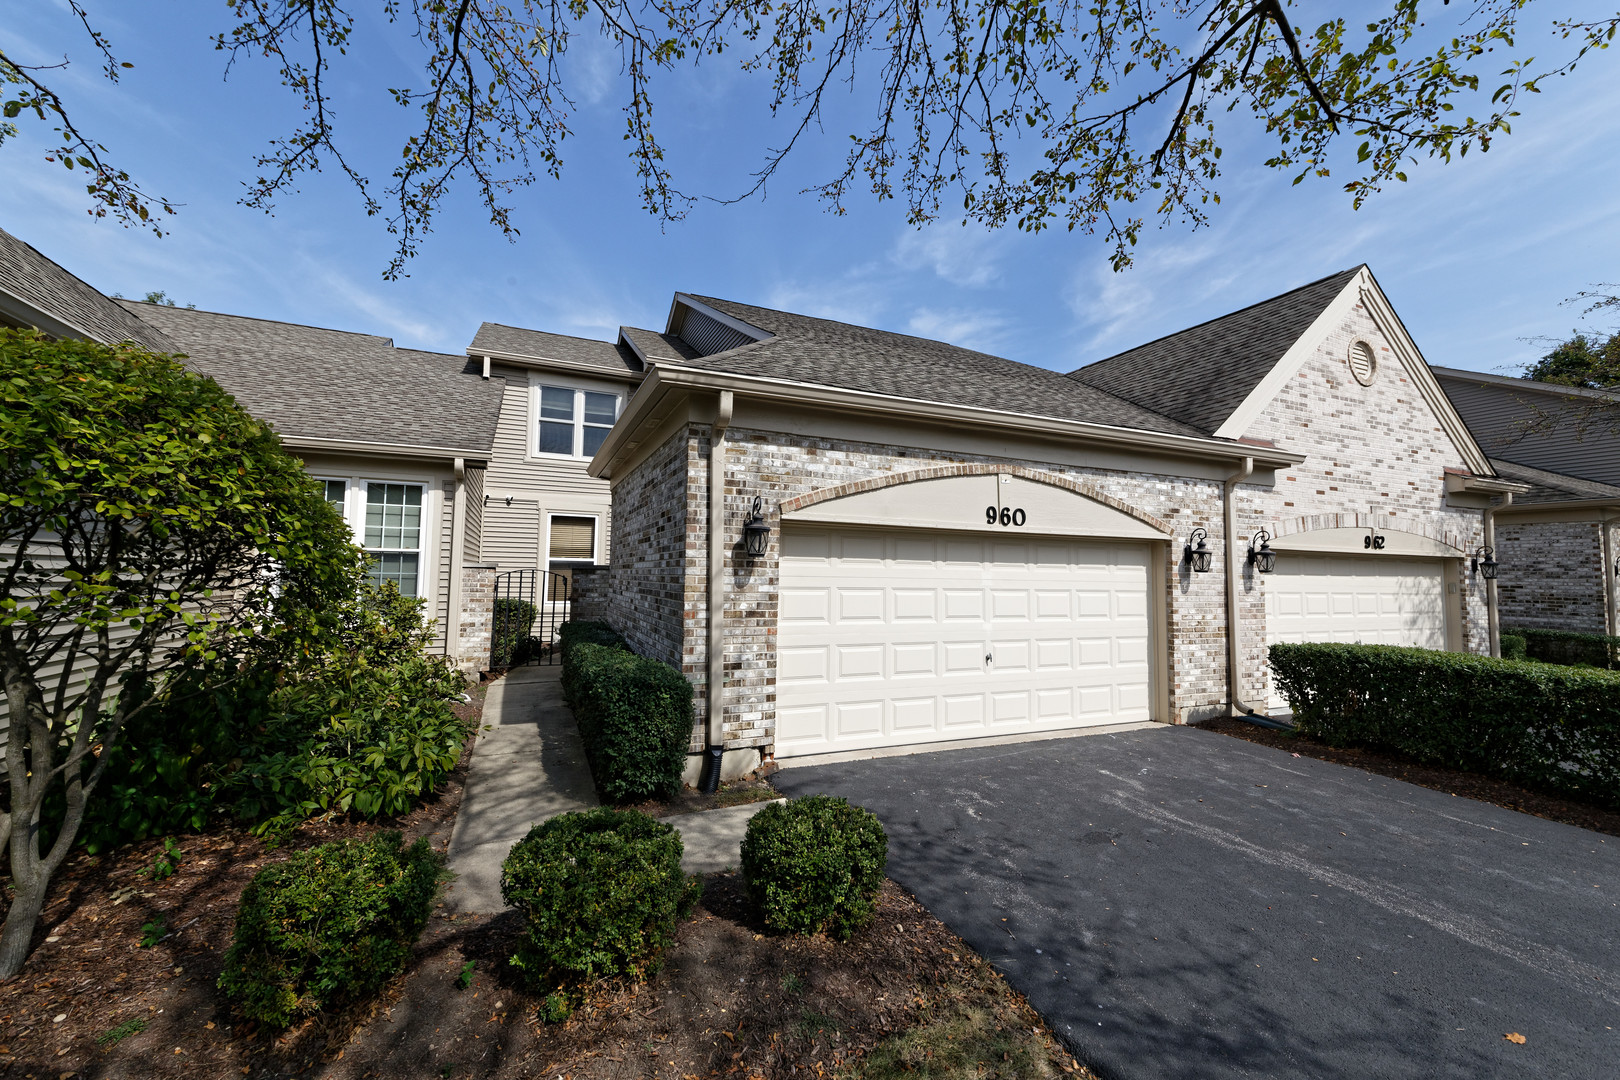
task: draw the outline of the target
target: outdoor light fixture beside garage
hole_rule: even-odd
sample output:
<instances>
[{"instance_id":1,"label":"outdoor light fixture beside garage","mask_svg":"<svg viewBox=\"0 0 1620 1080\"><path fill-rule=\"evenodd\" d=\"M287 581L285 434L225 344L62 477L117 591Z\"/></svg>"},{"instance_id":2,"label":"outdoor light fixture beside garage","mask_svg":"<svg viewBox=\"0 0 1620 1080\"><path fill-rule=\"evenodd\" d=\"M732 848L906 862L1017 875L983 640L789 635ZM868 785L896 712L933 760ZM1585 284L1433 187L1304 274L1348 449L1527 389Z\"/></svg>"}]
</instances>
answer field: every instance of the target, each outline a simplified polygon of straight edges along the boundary
<instances>
[{"instance_id":1,"label":"outdoor light fixture beside garage","mask_svg":"<svg viewBox=\"0 0 1620 1080\"><path fill-rule=\"evenodd\" d=\"M1493 549L1488 546L1480 548L1472 558L1472 571L1486 580L1496 580L1499 564L1495 559Z\"/></svg>"},{"instance_id":2,"label":"outdoor light fixture beside garage","mask_svg":"<svg viewBox=\"0 0 1620 1080\"><path fill-rule=\"evenodd\" d=\"M1254 566L1257 572L1264 574L1273 572L1276 564L1276 554L1270 546L1270 535L1266 530L1262 529L1256 532L1252 540L1248 558L1249 563ZM1258 541L1258 547L1254 547L1254 541Z\"/></svg>"},{"instance_id":3,"label":"outdoor light fixture beside garage","mask_svg":"<svg viewBox=\"0 0 1620 1080\"><path fill-rule=\"evenodd\" d=\"M1204 573L1210 570L1213 552L1207 546L1206 541L1208 534L1204 528L1198 528L1192 533L1184 550L1184 557L1194 572ZM1196 540L1196 548L1192 542Z\"/></svg>"},{"instance_id":4,"label":"outdoor light fixture beside garage","mask_svg":"<svg viewBox=\"0 0 1620 1080\"><path fill-rule=\"evenodd\" d=\"M766 552L771 529L763 516L762 497L757 496L753 500L751 518L743 525L743 537L745 553L751 558L762 557Z\"/></svg>"}]
</instances>

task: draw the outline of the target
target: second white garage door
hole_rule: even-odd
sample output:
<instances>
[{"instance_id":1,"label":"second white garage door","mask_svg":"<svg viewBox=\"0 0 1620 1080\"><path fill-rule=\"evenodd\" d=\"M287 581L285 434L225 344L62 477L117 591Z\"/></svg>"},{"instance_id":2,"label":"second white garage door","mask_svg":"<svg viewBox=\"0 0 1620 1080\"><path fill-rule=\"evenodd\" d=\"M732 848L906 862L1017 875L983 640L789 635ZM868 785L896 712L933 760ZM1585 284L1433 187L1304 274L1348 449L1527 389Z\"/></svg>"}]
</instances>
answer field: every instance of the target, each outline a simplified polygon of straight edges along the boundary
<instances>
[{"instance_id":1,"label":"second white garage door","mask_svg":"<svg viewBox=\"0 0 1620 1080\"><path fill-rule=\"evenodd\" d=\"M1147 720L1151 709L1148 597L1149 554L1145 545L1046 538L986 537L905 530L800 528L783 531L779 614L776 755L783 757Z\"/></svg>"},{"instance_id":2,"label":"second white garage door","mask_svg":"<svg viewBox=\"0 0 1620 1080\"><path fill-rule=\"evenodd\" d=\"M1367 557L1293 554L1279 556L1276 568L1265 583L1268 643L1329 642L1398 645L1444 649L1446 637L1443 569L1440 560L1371 556ZM1286 704L1273 695L1272 706Z\"/></svg>"}]
</instances>

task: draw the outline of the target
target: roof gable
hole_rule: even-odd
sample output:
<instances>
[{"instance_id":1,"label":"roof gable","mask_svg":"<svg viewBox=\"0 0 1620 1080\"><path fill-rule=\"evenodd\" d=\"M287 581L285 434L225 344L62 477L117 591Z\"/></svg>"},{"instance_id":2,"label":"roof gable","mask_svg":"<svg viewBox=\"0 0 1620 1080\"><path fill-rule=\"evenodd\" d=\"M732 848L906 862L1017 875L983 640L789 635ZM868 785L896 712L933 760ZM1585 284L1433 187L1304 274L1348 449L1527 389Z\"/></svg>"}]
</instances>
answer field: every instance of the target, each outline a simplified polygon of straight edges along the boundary
<instances>
[{"instance_id":1,"label":"roof gable","mask_svg":"<svg viewBox=\"0 0 1620 1080\"><path fill-rule=\"evenodd\" d=\"M572 369L601 369L604 373L640 375L642 365L632 349L622 343L564 335L488 322L483 322L466 351L470 355L496 355L503 358L550 362Z\"/></svg>"},{"instance_id":2,"label":"roof gable","mask_svg":"<svg viewBox=\"0 0 1620 1080\"><path fill-rule=\"evenodd\" d=\"M1342 271L1251 306L1161 338L1071 372L1068 377L1173 418L1205 434L1215 434L1360 273L1359 267Z\"/></svg>"}]
</instances>

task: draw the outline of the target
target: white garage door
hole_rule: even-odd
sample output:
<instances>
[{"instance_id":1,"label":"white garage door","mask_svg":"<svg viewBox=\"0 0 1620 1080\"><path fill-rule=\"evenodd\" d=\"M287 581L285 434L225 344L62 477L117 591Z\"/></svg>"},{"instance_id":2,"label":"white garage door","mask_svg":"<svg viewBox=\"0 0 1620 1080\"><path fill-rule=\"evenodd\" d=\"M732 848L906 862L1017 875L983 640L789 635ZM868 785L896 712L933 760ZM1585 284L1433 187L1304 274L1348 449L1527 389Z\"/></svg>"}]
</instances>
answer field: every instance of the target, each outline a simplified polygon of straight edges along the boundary
<instances>
[{"instance_id":1,"label":"white garage door","mask_svg":"<svg viewBox=\"0 0 1620 1080\"><path fill-rule=\"evenodd\" d=\"M1437 559L1279 554L1276 567L1265 583L1268 643L1329 642L1401 645L1438 649L1446 647L1443 566ZM1280 698L1272 696L1273 707L1286 704Z\"/></svg>"},{"instance_id":2,"label":"white garage door","mask_svg":"<svg viewBox=\"0 0 1620 1080\"><path fill-rule=\"evenodd\" d=\"M992 537L899 530L788 527L783 532L779 615L776 754L782 757L1150 719L1148 587L1149 552L1142 544Z\"/></svg>"}]
</instances>

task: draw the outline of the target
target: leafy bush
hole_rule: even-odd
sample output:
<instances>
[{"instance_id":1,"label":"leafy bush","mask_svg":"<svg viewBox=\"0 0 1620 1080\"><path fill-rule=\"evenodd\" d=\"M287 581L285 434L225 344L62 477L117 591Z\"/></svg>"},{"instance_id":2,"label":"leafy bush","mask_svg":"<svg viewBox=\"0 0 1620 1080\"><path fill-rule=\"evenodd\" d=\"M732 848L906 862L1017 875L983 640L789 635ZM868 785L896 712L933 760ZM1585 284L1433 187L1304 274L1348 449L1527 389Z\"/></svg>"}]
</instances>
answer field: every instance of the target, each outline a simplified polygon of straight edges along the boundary
<instances>
[{"instance_id":1,"label":"leafy bush","mask_svg":"<svg viewBox=\"0 0 1620 1080\"><path fill-rule=\"evenodd\" d=\"M1365 746L1401 752L1422 761L1500 777L1534 788L1580 797L1603 805L1620 806L1620 673L1402 647L1331 644L1281 644L1270 647L1273 680L1290 702L1299 730L1331 744Z\"/></svg>"},{"instance_id":2,"label":"leafy bush","mask_svg":"<svg viewBox=\"0 0 1620 1080\"><path fill-rule=\"evenodd\" d=\"M571 646L578 644L591 644L613 648L628 649L622 636L607 623L598 621L572 621L563 624L559 629L559 639L563 658L566 663Z\"/></svg>"},{"instance_id":3,"label":"leafy bush","mask_svg":"<svg viewBox=\"0 0 1620 1080\"><path fill-rule=\"evenodd\" d=\"M1510 634L1524 639L1526 644L1526 658L1547 663L1567 665L1586 665L1611 669L1620 667L1620 637L1568 631L1523 628L1503 631L1503 641Z\"/></svg>"},{"instance_id":4,"label":"leafy bush","mask_svg":"<svg viewBox=\"0 0 1620 1080\"><path fill-rule=\"evenodd\" d=\"M682 841L674 828L638 812L599 808L560 815L534 827L510 852L502 866L501 896L523 913L527 933L511 961L536 988L617 976L640 978L655 970L674 934L677 919L686 917L701 891L700 881L681 872Z\"/></svg>"},{"instance_id":5,"label":"leafy bush","mask_svg":"<svg viewBox=\"0 0 1620 1080\"><path fill-rule=\"evenodd\" d=\"M770 927L794 933L811 934L823 931L842 941L870 923L875 913L874 898L883 881L887 857L887 836L875 815L838 797L811 796L766 806L751 819L741 847L741 862L748 893Z\"/></svg>"},{"instance_id":6,"label":"leafy bush","mask_svg":"<svg viewBox=\"0 0 1620 1080\"><path fill-rule=\"evenodd\" d=\"M259 872L242 895L233 937L218 985L248 1019L283 1028L302 1015L353 1001L375 992L405 966L411 947L427 924L444 877L444 859L422 838L406 849L398 832L383 832L369 838L342 841L308 849Z\"/></svg>"},{"instance_id":7,"label":"leafy bush","mask_svg":"<svg viewBox=\"0 0 1620 1080\"><path fill-rule=\"evenodd\" d=\"M1499 638L1501 658L1511 660L1527 660L1527 641L1524 636L1516 634L1502 633Z\"/></svg>"},{"instance_id":8,"label":"leafy bush","mask_svg":"<svg viewBox=\"0 0 1620 1080\"><path fill-rule=\"evenodd\" d=\"M598 789L606 801L620 803L671 795L679 790L693 725L693 686L682 674L668 665L612 647L574 642L566 655L563 675L565 692L574 710Z\"/></svg>"},{"instance_id":9,"label":"leafy bush","mask_svg":"<svg viewBox=\"0 0 1620 1080\"><path fill-rule=\"evenodd\" d=\"M535 643L531 633L540 612L535 603L515 598L503 597L495 600L493 609L490 669L501 670L527 662L535 657Z\"/></svg>"}]
</instances>

